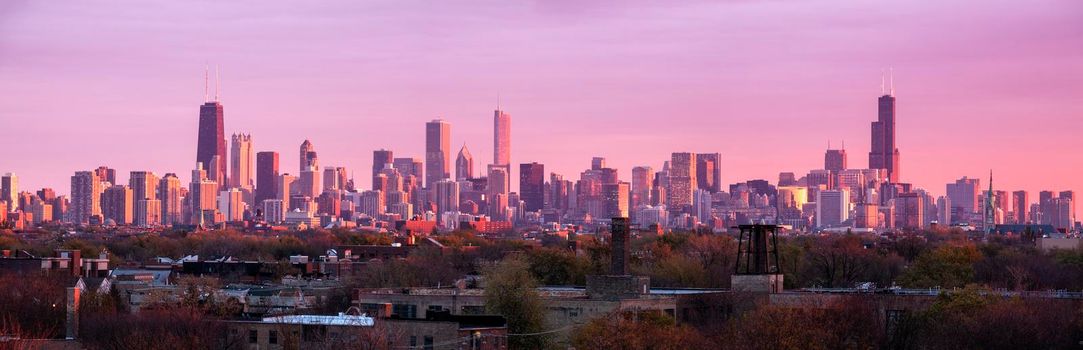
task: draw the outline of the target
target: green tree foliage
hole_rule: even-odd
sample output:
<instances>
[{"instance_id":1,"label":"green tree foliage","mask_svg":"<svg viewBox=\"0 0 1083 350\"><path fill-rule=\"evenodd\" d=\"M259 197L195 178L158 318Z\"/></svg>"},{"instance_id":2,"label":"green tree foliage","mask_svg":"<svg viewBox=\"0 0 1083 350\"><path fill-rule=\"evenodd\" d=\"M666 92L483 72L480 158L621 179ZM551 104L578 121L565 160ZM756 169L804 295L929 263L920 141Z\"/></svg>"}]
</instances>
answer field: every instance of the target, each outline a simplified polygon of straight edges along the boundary
<instances>
[{"instance_id":1,"label":"green tree foliage","mask_svg":"<svg viewBox=\"0 0 1083 350\"><path fill-rule=\"evenodd\" d=\"M566 249L554 248L538 248L525 253L525 259L529 266L529 271L542 285L584 285L587 274L600 272L591 269L590 259L577 256L572 252Z\"/></svg>"},{"instance_id":2,"label":"green tree foliage","mask_svg":"<svg viewBox=\"0 0 1083 350\"><path fill-rule=\"evenodd\" d=\"M545 307L543 301L536 291L537 282L529 271L529 264L521 259L513 257L484 268L485 285L485 301L487 312L502 315L508 320L508 332L517 335L509 336L509 348L518 349L545 349L550 342L551 334L526 335L545 331Z\"/></svg>"},{"instance_id":3,"label":"green tree foliage","mask_svg":"<svg viewBox=\"0 0 1083 350\"><path fill-rule=\"evenodd\" d=\"M973 244L952 244L941 246L918 257L915 262L899 279L899 284L906 287L917 288L956 288L963 287L974 280L974 264L983 258L980 252Z\"/></svg>"},{"instance_id":4,"label":"green tree foliage","mask_svg":"<svg viewBox=\"0 0 1083 350\"><path fill-rule=\"evenodd\" d=\"M898 341L897 344L908 344L908 348L941 349L1061 349L1078 347L1078 341L1083 335L1083 315L1075 301L1065 299L1004 297L990 290L970 286L960 290L941 294L930 308L907 319L907 327L915 330L906 341Z\"/></svg>"}]
</instances>

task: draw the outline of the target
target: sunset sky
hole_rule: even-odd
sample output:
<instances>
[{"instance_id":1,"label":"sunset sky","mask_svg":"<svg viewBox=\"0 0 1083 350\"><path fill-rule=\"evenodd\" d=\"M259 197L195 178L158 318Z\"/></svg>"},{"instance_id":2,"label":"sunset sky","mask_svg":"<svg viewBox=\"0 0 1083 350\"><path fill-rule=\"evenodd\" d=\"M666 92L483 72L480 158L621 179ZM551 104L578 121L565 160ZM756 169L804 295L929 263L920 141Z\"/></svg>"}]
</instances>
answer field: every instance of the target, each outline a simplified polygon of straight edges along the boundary
<instances>
[{"instance_id":1,"label":"sunset sky","mask_svg":"<svg viewBox=\"0 0 1083 350\"><path fill-rule=\"evenodd\" d=\"M16 172L22 191L50 187L68 194L71 173L104 165L117 169L125 183L131 170L177 173L186 183L195 160L198 107L203 101L204 66L220 66L226 133L252 133L256 150L282 152L282 170L295 174L298 145L306 138L314 143L322 165L347 166L367 189L373 149L390 148L398 156L424 156L424 123L439 116L451 122L453 150L467 143L479 169L492 160L492 112L497 100L513 116L512 163L543 162L547 170L575 180L593 156L604 156L628 180L632 165L660 167L672 151L722 152L724 184L760 177L775 182L779 172L822 168L825 147L845 142L851 168L866 167L882 68L894 67L902 180L941 195L946 183L965 175L985 178L993 168L996 189L1031 191L1032 202L1040 189L1083 191L1083 1L818 1L432 1L347 2L343 1L7 1L0 2L0 172Z\"/></svg>"}]
</instances>

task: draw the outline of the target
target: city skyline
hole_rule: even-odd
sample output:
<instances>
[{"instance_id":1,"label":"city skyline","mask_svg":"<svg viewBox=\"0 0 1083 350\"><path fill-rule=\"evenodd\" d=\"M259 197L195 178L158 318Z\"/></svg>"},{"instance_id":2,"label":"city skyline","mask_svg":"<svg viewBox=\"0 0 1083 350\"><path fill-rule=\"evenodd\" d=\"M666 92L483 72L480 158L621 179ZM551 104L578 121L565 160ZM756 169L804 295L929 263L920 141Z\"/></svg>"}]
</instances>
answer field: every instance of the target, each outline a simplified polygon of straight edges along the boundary
<instances>
[{"instance_id":1,"label":"city skyline","mask_svg":"<svg viewBox=\"0 0 1083 350\"><path fill-rule=\"evenodd\" d=\"M602 156L628 180L633 166L659 168L672 152L720 152L723 185L755 178L775 182L779 172L803 173L820 168L827 142L847 142L851 168L865 168L862 155L869 151L868 126L876 118L875 105L881 69L894 67L898 91L897 145L906 156L902 181L943 196L944 185L964 176L983 178L991 167L997 174L996 188L1010 191L1079 190L1078 141L1070 132L1080 127L1080 107L1066 102L1081 91L1078 59L1081 50L1071 42L1080 32L1056 12L1080 6L1063 2L1023 11L1015 21L1045 24L1017 36L1050 36L1026 41L1027 57L1005 55L983 65L967 66L982 59L953 56L951 64L929 65L922 59L872 50L855 65L845 68L824 62L819 54L800 70L774 61L776 74L756 77L752 73L767 66L753 65L751 70L709 71L714 78L694 81L678 68L668 81L662 78L667 69L645 52L613 69L585 75L586 91L554 93L554 84L578 81L567 74L597 65L587 57L589 63L549 79L533 72L517 83L507 79L481 87L448 83L460 72L432 80L433 85L456 89L454 93L424 86L416 76L395 81L378 91L362 83L351 87L316 71L286 67L277 74L235 49L167 60L167 64L124 66L132 76L118 75L114 81L146 84L138 89L121 90L113 80L92 83L89 76L111 71L102 57L84 74L42 75L42 63L15 57L0 60L0 71L15 78L0 82L0 91L13 98L0 101L4 129L26 130L6 139L12 145L32 145L10 155L3 171L17 173L22 189L50 187L65 195L71 173L106 165L121 172L151 171L160 176L168 173L187 174L194 166L190 155L196 148L192 106L199 100L200 74L207 61L222 66L222 103L226 111L225 134L252 134L254 152L276 151L288 160L300 140L312 139L325 165L343 166L354 172L371 167L371 150L387 148L404 157L425 157L421 123L440 117L452 124L450 145L465 145L476 154L489 154L492 140L489 117L497 94L501 95L501 108L514 116L512 165L533 162L545 164L546 171L571 177L589 166L590 157ZM44 59L63 40L37 27L32 6L13 6L25 18L9 24L11 35L0 35L0 45ZM670 19L694 6L686 5L678 9L636 8L614 12L607 9L570 9L562 18L599 10L609 22L632 22L636 15ZM973 15L987 33L1005 6L994 5ZM645 77L628 80L611 75L639 64L647 68ZM291 92L272 85L275 81L314 86ZM1012 47L996 38L982 37L992 50ZM495 67L506 70L519 53L512 52ZM361 107L367 100L387 97L388 101L373 107ZM728 83L739 83L750 91L722 90ZM796 102L777 106L761 103L767 98ZM135 10L118 14L117 26L132 25L122 17ZM674 93L659 89L667 84L688 92ZM367 176L355 176L361 188L369 188ZM458 61L464 72L475 72L478 67ZM205 45L216 47L229 40L212 38ZM55 85L59 89L46 96L36 91ZM619 91L601 96L594 90L605 87ZM630 101L647 95L658 95L657 101ZM30 46L25 38L37 36L47 39ZM561 26L546 16L537 25ZM94 43L80 48L94 52L105 47ZM895 4L911 16L923 11ZM938 77L949 69L959 69L955 77ZM52 98L71 99L70 103L48 104ZM518 175L513 173L511 190L518 191ZM288 92L297 102L275 99ZM643 29L691 29L644 25ZM800 91L832 91L805 97ZM735 58L714 53L699 58ZM749 147L750 135L764 147ZM193 30L187 26L171 24L176 31ZM93 120L98 129L86 129L86 120ZM240 27L231 35L242 36L248 32ZM741 10L773 13L770 8ZM362 70L344 69L357 78ZM431 69L429 61L411 63ZM955 49L937 47L947 53L961 53ZM618 53L631 48L617 43ZM1057 69L1040 66L1056 61ZM129 93L145 98L128 101ZM316 125L297 124L310 118ZM77 140L89 130L94 136ZM123 141L155 147L135 147ZM287 160L281 169L294 169ZM661 120L666 128L652 126Z\"/></svg>"},{"instance_id":2,"label":"city skyline","mask_svg":"<svg viewBox=\"0 0 1083 350\"><path fill-rule=\"evenodd\" d=\"M516 350L520 349L1071 348L1083 344L1083 223L1078 211L1083 174L1083 0L906 0L569 1L565 0L360 1L208 0L77 1L0 0L0 324L0 348L293 349L319 348Z\"/></svg>"}]
</instances>

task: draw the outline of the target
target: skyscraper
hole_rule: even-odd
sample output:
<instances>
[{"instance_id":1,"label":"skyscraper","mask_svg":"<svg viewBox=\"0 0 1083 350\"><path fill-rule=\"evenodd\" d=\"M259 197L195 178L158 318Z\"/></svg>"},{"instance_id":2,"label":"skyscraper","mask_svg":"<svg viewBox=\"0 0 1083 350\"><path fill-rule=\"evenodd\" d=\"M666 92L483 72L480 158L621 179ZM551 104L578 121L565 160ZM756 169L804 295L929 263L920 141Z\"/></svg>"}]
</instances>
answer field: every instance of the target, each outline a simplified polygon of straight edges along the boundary
<instances>
[{"instance_id":1,"label":"skyscraper","mask_svg":"<svg viewBox=\"0 0 1083 350\"><path fill-rule=\"evenodd\" d=\"M952 208L951 199L945 196L939 196L936 202L937 210L937 217L938 225L946 226L950 226L952 223Z\"/></svg>"},{"instance_id":2,"label":"skyscraper","mask_svg":"<svg viewBox=\"0 0 1083 350\"><path fill-rule=\"evenodd\" d=\"M816 201L817 201L816 210L816 226L821 228L835 226L849 219L849 194L847 189L840 189L836 190L824 190L818 191Z\"/></svg>"},{"instance_id":3,"label":"skyscraper","mask_svg":"<svg viewBox=\"0 0 1083 350\"><path fill-rule=\"evenodd\" d=\"M980 193L980 179L964 177L952 183L947 184L946 189L946 194L952 206L953 217L951 222L969 222L969 216L977 212L980 207L978 201L978 197Z\"/></svg>"},{"instance_id":4,"label":"skyscraper","mask_svg":"<svg viewBox=\"0 0 1083 350\"><path fill-rule=\"evenodd\" d=\"M272 199L276 199L276 184L279 173L279 153L271 151L267 151L257 153L256 158L256 181L255 202L261 204L263 200Z\"/></svg>"},{"instance_id":5,"label":"skyscraper","mask_svg":"<svg viewBox=\"0 0 1083 350\"><path fill-rule=\"evenodd\" d=\"M528 163L520 164L520 189L519 193L521 198L525 204L525 211L530 212L540 210L544 208L545 186L545 177L544 164L535 163Z\"/></svg>"},{"instance_id":6,"label":"skyscraper","mask_svg":"<svg viewBox=\"0 0 1083 350\"><path fill-rule=\"evenodd\" d=\"M435 183L434 190L437 209L439 214L458 211L459 203L459 183L449 179L444 179Z\"/></svg>"},{"instance_id":7,"label":"skyscraper","mask_svg":"<svg viewBox=\"0 0 1083 350\"><path fill-rule=\"evenodd\" d=\"M669 188L666 190L668 197L667 205L675 207L682 205L692 205L692 193L697 182L695 169L696 161L696 156L694 153L682 152L673 152L671 158L669 177Z\"/></svg>"},{"instance_id":8,"label":"skyscraper","mask_svg":"<svg viewBox=\"0 0 1083 350\"><path fill-rule=\"evenodd\" d=\"M173 173L168 173L159 181L158 188L158 197L160 201L161 217L162 224L169 225L182 222L182 214L183 210L181 206L181 183L179 178Z\"/></svg>"},{"instance_id":9,"label":"skyscraper","mask_svg":"<svg viewBox=\"0 0 1083 350\"><path fill-rule=\"evenodd\" d=\"M134 212L133 222L136 226L143 227L149 227L156 226L161 224L161 215L162 211L161 206L161 201L156 199L139 199L135 201L133 213Z\"/></svg>"},{"instance_id":10,"label":"skyscraper","mask_svg":"<svg viewBox=\"0 0 1083 350\"><path fill-rule=\"evenodd\" d=\"M282 202L281 206L283 211L280 215L285 215L284 211L288 209L291 195L292 192L295 192L294 188L297 182L297 177L291 175L287 173L283 173L276 180L276 190L274 199ZM264 215L270 215L269 213Z\"/></svg>"},{"instance_id":11,"label":"skyscraper","mask_svg":"<svg viewBox=\"0 0 1083 350\"><path fill-rule=\"evenodd\" d=\"M845 149L828 149L825 154L824 169L828 170L835 174L847 169L847 157Z\"/></svg>"},{"instance_id":12,"label":"skyscraper","mask_svg":"<svg viewBox=\"0 0 1083 350\"><path fill-rule=\"evenodd\" d=\"M18 193L18 177L12 173L5 173L0 180L0 200L8 202L7 210L11 211L16 211L18 207L17 197ZM6 215L6 213L0 213L0 215Z\"/></svg>"},{"instance_id":13,"label":"skyscraper","mask_svg":"<svg viewBox=\"0 0 1083 350\"><path fill-rule=\"evenodd\" d=\"M79 224L88 223L91 216L101 215L101 206L100 197L103 191L102 182L96 174L90 171L78 171L71 178L71 207L69 211L72 223Z\"/></svg>"},{"instance_id":14,"label":"skyscraper","mask_svg":"<svg viewBox=\"0 0 1083 350\"><path fill-rule=\"evenodd\" d=\"M1067 190L1059 192L1059 198L1067 200L1069 202L1068 207L1069 215L1066 221L1069 228L1076 220L1076 200L1074 193L1076 192L1072 190Z\"/></svg>"},{"instance_id":15,"label":"skyscraper","mask_svg":"<svg viewBox=\"0 0 1083 350\"><path fill-rule=\"evenodd\" d=\"M494 157L493 164L500 165L510 165L510 157L511 135L510 131L511 125L511 119L510 114L498 109L494 111Z\"/></svg>"},{"instance_id":16,"label":"skyscraper","mask_svg":"<svg viewBox=\"0 0 1083 350\"><path fill-rule=\"evenodd\" d=\"M384 149L373 150L373 155L372 172L371 176L374 177L382 171L385 167L389 165L393 165L394 160L393 151Z\"/></svg>"},{"instance_id":17,"label":"skyscraper","mask_svg":"<svg viewBox=\"0 0 1083 350\"><path fill-rule=\"evenodd\" d=\"M105 166L100 166L92 171L98 178L100 182L107 182L111 184L116 184L116 173L115 169L112 169Z\"/></svg>"},{"instance_id":18,"label":"skyscraper","mask_svg":"<svg viewBox=\"0 0 1083 350\"><path fill-rule=\"evenodd\" d=\"M631 188L627 182L618 182L610 184L603 184L601 190L601 196L603 200L605 215L602 219L610 219L618 217L627 218L629 214L629 200L628 196Z\"/></svg>"},{"instance_id":19,"label":"skyscraper","mask_svg":"<svg viewBox=\"0 0 1083 350\"><path fill-rule=\"evenodd\" d=\"M591 170L599 170L606 167L606 159L603 157L593 157L591 163Z\"/></svg>"},{"instance_id":20,"label":"skyscraper","mask_svg":"<svg viewBox=\"0 0 1083 350\"><path fill-rule=\"evenodd\" d=\"M1013 209L1014 219L1016 224L1023 224L1028 223L1028 212L1030 204L1028 197L1028 192L1024 190L1021 190L1012 192L1013 204Z\"/></svg>"},{"instance_id":21,"label":"skyscraper","mask_svg":"<svg viewBox=\"0 0 1083 350\"><path fill-rule=\"evenodd\" d=\"M347 172L345 167L328 166L324 168L323 177L323 191L334 190L344 190L348 176Z\"/></svg>"},{"instance_id":22,"label":"skyscraper","mask_svg":"<svg viewBox=\"0 0 1083 350\"><path fill-rule=\"evenodd\" d=\"M631 201L633 207L637 207L640 205L651 203L650 196L651 188L654 181L654 174L653 169L649 166L637 166L632 169L631 190Z\"/></svg>"},{"instance_id":23,"label":"skyscraper","mask_svg":"<svg viewBox=\"0 0 1083 350\"><path fill-rule=\"evenodd\" d=\"M407 157L405 158L394 158L393 165L394 169L404 176L413 175L420 182L424 177L424 170L423 161L419 158Z\"/></svg>"},{"instance_id":24,"label":"skyscraper","mask_svg":"<svg viewBox=\"0 0 1083 350\"><path fill-rule=\"evenodd\" d=\"M489 165L487 175L487 192L489 201L489 215L498 218L503 218L506 214L508 195L510 191L510 185L508 181L507 167L503 166Z\"/></svg>"},{"instance_id":25,"label":"skyscraper","mask_svg":"<svg viewBox=\"0 0 1083 350\"><path fill-rule=\"evenodd\" d=\"M468 179L473 177L473 158L471 154L464 143L458 154L456 161L456 179L461 180Z\"/></svg>"},{"instance_id":26,"label":"skyscraper","mask_svg":"<svg viewBox=\"0 0 1083 350\"><path fill-rule=\"evenodd\" d=\"M713 193L721 191L721 168L720 163L721 157L719 153L701 153L696 155L696 172L697 188L707 190Z\"/></svg>"},{"instance_id":27,"label":"skyscraper","mask_svg":"<svg viewBox=\"0 0 1083 350\"><path fill-rule=\"evenodd\" d=\"M299 189L298 194L312 198L316 198L320 193L320 173L314 167L310 166L306 169L301 171L298 178Z\"/></svg>"},{"instance_id":28,"label":"skyscraper","mask_svg":"<svg viewBox=\"0 0 1083 350\"><path fill-rule=\"evenodd\" d=\"M895 227L905 229L917 230L922 228L924 224L924 204L925 200L920 193L901 193L894 199Z\"/></svg>"},{"instance_id":29,"label":"skyscraper","mask_svg":"<svg viewBox=\"0 0 1083 350\"><path fill-rule=\"evenodd\" d=\"M133 192L128 186L120 185L115 185L105 190L102 196L102 211L105 219L112 219L118 225L124 225L131 224L133 220L134 207Z\"/></svg>"},{"instance_id":30,"label":"skyscraper","mask_svg":"<svg viewBox=\"0 0 1083 350\"><path fill-rule=\"evenodd\" d=\"M426 124L426 177L425 186L430 187L438 181L445 179L450 178L449 167L450 158L449 154L450 150L450 140L451 124L441 119L436 119Z\"/></svg>"},{"instance_id":31,"label":"skyscraper","mask_svg":"<svg viewBox=\"0 0 1083 350\"><path fill-rule=\"evenodd\" d=\"M157 200L157 188L159 183L159 179L153 172L141 171L132 171L130 173L129 186L133 193L133 201L146 200ZM158 217L159 213L153 213L153 217Z\"/></svg>"},{"instance_id":32,"label":"skyscraper","mask_svg":"<svg viewBox=\"0 0 1083 350\"><path fill-rule=\"evenodd\" d=\"M250 189L254 188L253 177L252 171L254 159L251 136L246 134L233 134L231 138L231 158L230 167L231 172L229 180L230 187L235 188L239 188Z\"/></svg>"},{"instance_id":33,"label":"skyscraper","mask_svg":"<svg viewBox=\"0 0 1083 350\"><path fill-rule=\"evenodd\" d=\"M243 220L243 215L245 208L245 204L243 201L242 192L235 188L221 191L218 197L218 208L227 222L238 222Z\"/></svg>"},{"instance_id":34,"label":"skyscraper","mask_svg":"<svg viewBox=\"0 0 1083 350\"><path fill-rule=\"evenodd\" d=\"M224 113L223 106L217 100L217 95L215 100L205 102L200 108L196 161L204 164L205 168L215 171L208 174L208 178L219 184L225 184L226 175L224 171L227 167L226 160L226 143L224 135Z\"/></svg>"},{"instance_id":35,"label":"skyscraper","mask_svg":"<svg viewBox=\"0 0 1083 350\"><path fill-rule=\"evenodd\" d=\"M301 145L299 149L299 171L303 171L311 167L312 167L314 171L318 171L319 169L318 157L313 145L307 138Z\"/></svg>"},{"instance_id":36,"label":"skyscraper","mask_svg":"<svg viewBox=\"0 0 1083 350\"><path fill-rule=\"evenodd\" d=\"M900 155L895 143L895 128L896 124L895 113L895 103L893 77L890 92L885 92L878 100L878 120L871 125L871 149L869 155L869 169L886 169L888 182L898 183L900 175Z\"/></svg>"}]
</instances>

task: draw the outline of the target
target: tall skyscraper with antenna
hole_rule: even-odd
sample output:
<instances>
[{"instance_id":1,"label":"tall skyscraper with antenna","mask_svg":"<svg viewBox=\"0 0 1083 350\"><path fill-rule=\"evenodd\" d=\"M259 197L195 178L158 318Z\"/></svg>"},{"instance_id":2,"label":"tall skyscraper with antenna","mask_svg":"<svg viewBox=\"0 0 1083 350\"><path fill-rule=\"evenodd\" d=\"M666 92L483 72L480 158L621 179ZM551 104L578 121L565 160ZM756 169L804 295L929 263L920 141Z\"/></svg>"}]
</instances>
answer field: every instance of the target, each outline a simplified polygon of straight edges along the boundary
<instances>
[{"instance_id":1,"label":"tall skyscraper with antenna","mask_svg":"<svg viewBox=\"0 0 1083 350\"><path fill-rule=\"evenodd\" d=\"M216 89L213 101L209 97L209 69L205 73L205 97L200 109L197 146L197 162L204 164L210 169L215 169L215 174L208 174L209 178L220 185L224 185L226 177L227 162L226 151L226 143L224 135L224 110L222 105L219 101L218 84L216 71ZM213 162L217 162L216 166L210 166Z\"/></svg>"},{"instance_id":2,"label":"tall skyscraper with antenna","mask_svg":"<svg viewBox=\"0 0 1083 350\"><path fill-rule=\"evenodd\" d=\"M512 173L510 158L510 139L511 135L510 130L511 118L510 114L504 112L500 108L498 99L496 108L494 111L494 158L491 167L500 167L505 170L496 174L502 174L506 177L498 181L508 184L510 188ZM508 195L510 191L505 191L501 194Z\"/></svg>"},{"instance_id":3,"label":"tall skyscraper with antenna","mask_svg":"<svg viewBox=\"0 0 1083 350\"><path fill-rule=\"evenodd\" d=\"M494 156L493 165L510 165L510 139L511 135L510 130L511 119L510 114L500 110L499 107L494 112Z\"/></svg>"},{"instance_id":4,"label":"tall skyscraper with antenna","mask_svg":"<svg viewBox=\"0 0 1083 350\"><path fill-rule=\"evenodd\" d=\"M869 155L869 169L885 169L887 173L887 180L891 183L898 183L900 176L900 153L896 147L895 128L896 124L895 113L895 92L892 73L889 92L886 88L885 83L882 78L881 90L883 95L878 98L878 120L871 124L871 149Z\"/></svg>"}]
</instances>

